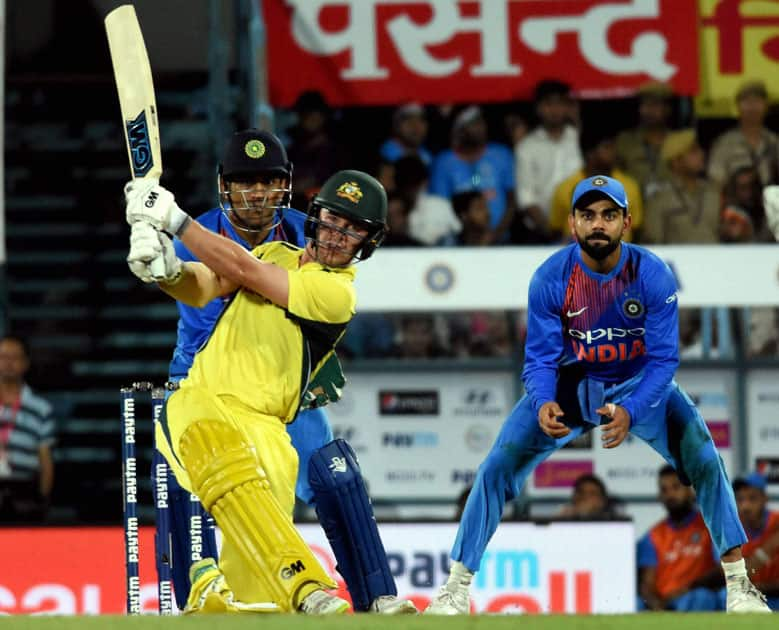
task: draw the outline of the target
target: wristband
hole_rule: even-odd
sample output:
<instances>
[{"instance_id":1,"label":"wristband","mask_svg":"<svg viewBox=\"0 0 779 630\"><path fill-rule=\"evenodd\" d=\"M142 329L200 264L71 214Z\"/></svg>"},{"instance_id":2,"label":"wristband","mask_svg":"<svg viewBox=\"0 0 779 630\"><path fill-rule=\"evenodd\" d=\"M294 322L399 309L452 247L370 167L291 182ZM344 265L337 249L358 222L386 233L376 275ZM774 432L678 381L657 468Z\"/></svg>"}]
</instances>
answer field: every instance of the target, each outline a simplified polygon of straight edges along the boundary
<instances>
[{"instance_id":1,"label":"wristband","mask_svg":"<svg viewBox=\"0 0 779 630\"><path fill-rule=\"evenodd\" d=\"M192 221L191 217L185 214L182 218L180 223L175 227L171 225L171 230L174 235L175 236L180 239L183 234L186 230Z\"/></svg>"}]
</instances>

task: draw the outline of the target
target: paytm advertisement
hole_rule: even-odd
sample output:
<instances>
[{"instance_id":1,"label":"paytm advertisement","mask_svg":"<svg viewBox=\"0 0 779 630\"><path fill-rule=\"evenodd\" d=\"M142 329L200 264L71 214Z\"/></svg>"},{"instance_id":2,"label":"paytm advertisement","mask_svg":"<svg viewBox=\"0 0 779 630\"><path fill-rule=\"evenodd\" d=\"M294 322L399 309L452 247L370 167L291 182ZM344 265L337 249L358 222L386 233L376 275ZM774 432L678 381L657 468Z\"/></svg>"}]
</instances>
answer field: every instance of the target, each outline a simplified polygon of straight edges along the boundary
<instances>
[{"instance_id":1,"label":"paytm advertisement","mask_svg":"<svg viewBox=\"0 0 779 630\"><path fill-rule=\"evenodd\" d=\"M502 523L485 554L481 568L473 580L471 609L473 613L523 614L548 613L621 613L635 611L635 555L633 524L628 522L602 523L558 523L541 526L530 523ZM0 529L0 554L3 570L0 580L0 614L120 614L125 612L125 574L122 527L72 528ZM400 597L411 598L420 610L425 608L448 574L450 546L456 535L455 523L404 523L379 526ZM144 613L157 614L157 585L154 571L153 528L141 527L141 606ZM339 595L349 598L342 579L335 570L335 560L321 528L313 523L300 526L302 535L324 567L339 584ZM608 541L608 553L603 553L604 541Z\"/></svg>"}]
</instances>

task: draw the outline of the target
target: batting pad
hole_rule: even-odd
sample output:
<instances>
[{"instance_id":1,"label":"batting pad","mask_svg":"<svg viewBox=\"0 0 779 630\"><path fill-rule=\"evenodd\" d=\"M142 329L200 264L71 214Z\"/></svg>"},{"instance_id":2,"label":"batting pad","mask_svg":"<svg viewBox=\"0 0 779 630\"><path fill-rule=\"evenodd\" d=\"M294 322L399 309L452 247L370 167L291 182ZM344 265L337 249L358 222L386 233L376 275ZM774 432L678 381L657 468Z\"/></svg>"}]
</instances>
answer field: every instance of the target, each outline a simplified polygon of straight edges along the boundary
<instances>
[{"instance_id":1,"label":"batting pad","mask_svg":"<svg viewBox=\"0 0 779 630\"><path fill-rule=\"evenodd\" d=\"M339 571L344 578L355 610L366 611L377 597L384 595L397 595L397 589L391 573L362 475L355 454L347 442L342 439L336 439L312 454L309 464L309 482L313 492L317 515L335 554Z\"/></svg>"},{"instance_id":2,"label":"batting pad","mask_svg":"<svg viewBox=\"0 0 779 630\"><path fill-rule=\"evenodd\" d=\"M207 511L211 513L227 539L237 550L264 588L284 612L295 611L307 595L320 588L333 589L337 586L314 557L270 490L270 484L256 454L237 429L225 422L208 420L192 423L180 437L179 452L194 489Z\"/></svg>"}]
</instances>

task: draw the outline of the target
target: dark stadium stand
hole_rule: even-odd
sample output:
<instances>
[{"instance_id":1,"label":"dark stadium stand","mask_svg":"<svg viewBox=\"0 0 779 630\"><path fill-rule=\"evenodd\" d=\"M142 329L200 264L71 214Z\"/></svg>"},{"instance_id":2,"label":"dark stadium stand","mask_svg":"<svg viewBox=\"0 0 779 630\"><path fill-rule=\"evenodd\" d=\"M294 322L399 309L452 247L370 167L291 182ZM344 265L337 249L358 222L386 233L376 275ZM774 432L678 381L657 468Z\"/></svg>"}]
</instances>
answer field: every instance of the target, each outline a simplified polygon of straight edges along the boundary
<instances>
[{"instance_id":1,"label":"dark stadium stand","mask_svg":"<svg viewBox=\"0 0 779 630\"><path fill-rule=\"evenodd\" d=\"M9 330L28 339L34 356L30 384L49 399L57 410L56 482L50 519L54 521L116 522L121 516L119 387L142 379L163 383L175 337L176 310L173 302L155 288L141 285L126 269L127 231L123 215L122 186L129 174L113 83L100 77L92 80L78 79L79 107L74 107L72 82L60 79L41 84L9 80L6 137L6 221ZM202 97L188 88L158 94L161 116L174 123L162 123L164 183L176 191L192 191L182 202L194 203L213 187L207 149L208 137L206 122L192 117L192 104ZM151 427L149 404L139 406L141 504L147 508L140 513L149 516L151 507L149 474Z\"/></svg>"}]
</instances>

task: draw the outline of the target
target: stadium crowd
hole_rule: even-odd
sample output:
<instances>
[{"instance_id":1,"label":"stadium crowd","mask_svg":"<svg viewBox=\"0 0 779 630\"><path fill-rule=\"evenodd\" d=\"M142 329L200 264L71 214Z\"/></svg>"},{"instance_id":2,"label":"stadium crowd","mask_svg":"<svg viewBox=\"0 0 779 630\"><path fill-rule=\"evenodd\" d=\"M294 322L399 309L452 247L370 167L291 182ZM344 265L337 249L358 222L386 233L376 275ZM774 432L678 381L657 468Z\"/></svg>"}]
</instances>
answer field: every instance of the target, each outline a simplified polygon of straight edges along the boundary
<instances>
[{"instance_id":1,"label":"stadium crowd","mask_svg":"<svg viewBox=\"0 0 779 630\"><path fill-rule=\"evenodd\" d=\"M379 145L373 172L388 190L390 232L385 247L442 247L558 244L570 241L567 219L574 184L586 175L609 174L624 183L633 215L632 242L657 245L774 242L765 222L761 191L764 186L779 182L779 137L765 125L770 106L766 86L762 81L746 81L735 94L736 121L721 134L701 137L690 117L682 114L684 102L665 84L651 81L638 90L634 127L621 128L606 115L583 116L581 104L563 81L549 80L537 84L530 114L508 110L498 119L479 106L432 108L409 102L393 111L391 135ZM357 316L341 348L347 357L380 358L500 357L509 355L525 329L521 313L464 313L454 316ZM306 92L296 100L293 122L284 135L295 170L295 207L303 207L330 171L348 163L358 151L339 126L339 115L318 92ZM733 356L730 340L739 326L748 331L745 344L750 357L777 354L777 311L771 308L729 313L725 310L683 311L680 333L685 357ZM702 319L719 329L712 354L701 349Z\"/></svg>"}]
</instances>

